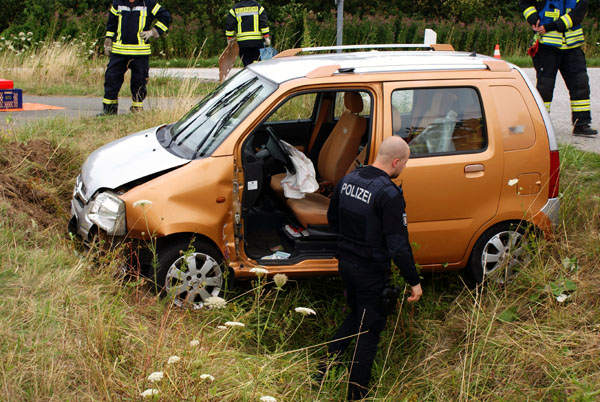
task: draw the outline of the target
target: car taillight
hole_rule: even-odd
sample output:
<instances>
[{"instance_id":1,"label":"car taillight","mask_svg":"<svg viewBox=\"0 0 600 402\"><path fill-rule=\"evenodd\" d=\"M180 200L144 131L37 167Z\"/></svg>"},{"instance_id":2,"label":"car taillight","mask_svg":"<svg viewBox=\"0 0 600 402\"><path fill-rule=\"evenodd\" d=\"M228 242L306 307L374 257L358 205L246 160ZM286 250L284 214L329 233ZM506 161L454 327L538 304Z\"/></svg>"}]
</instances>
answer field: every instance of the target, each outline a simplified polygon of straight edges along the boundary
<instances>
[{"instance_id":1,"label":"car taillight","mask_svg":"<svg viewBox=\"0 0 600 402\"><path fill-rule=\"evenodd\" d=\"M560 167L559 150L550 151L550 166L549 189L548 198L557 198L559 193L559 185Z\"/></svg>"}]
</instances>

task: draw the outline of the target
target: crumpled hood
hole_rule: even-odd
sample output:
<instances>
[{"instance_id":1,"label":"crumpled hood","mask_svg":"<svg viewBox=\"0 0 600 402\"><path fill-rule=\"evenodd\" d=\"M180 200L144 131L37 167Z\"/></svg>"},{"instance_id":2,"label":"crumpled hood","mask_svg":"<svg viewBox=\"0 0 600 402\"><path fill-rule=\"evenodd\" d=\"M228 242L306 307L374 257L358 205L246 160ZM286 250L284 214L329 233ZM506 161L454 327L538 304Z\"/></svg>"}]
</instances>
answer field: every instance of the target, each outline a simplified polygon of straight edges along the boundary
<instances>
[{"instance_id":1,"label":"crumpled hood","mask_svg":"<svg viewBox=\"0 0 600 402\"><path fill-rule=\"evenodd\" d=\"M156 137L159 126L124 137L105 145L93 152L87 159L82 168L82 177L85 188L85 196L88 200L99 188L115 189L129 182L166 170L186 164L191 161L179 157L170 153L161 146Z\"/></svg>"}]
</instances>

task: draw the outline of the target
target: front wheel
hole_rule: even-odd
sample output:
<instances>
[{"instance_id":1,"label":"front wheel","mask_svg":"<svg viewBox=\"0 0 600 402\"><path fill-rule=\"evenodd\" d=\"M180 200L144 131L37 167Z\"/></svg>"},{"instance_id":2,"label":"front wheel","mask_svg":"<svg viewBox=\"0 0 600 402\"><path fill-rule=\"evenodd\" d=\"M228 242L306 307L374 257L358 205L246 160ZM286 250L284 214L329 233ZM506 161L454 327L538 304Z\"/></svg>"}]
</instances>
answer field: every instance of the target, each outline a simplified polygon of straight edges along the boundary
<instances>
[{"instance_id":1,"label":"front wheel","mask_svg":"<svg viewBox=\"0 0 600 402\"><path fill-rule=\"evenodd\" d=\"M161 246L158 250L158 264L156 272L156 282L162 292L173 298L174 304L181 307L190 307L194 309L199 309L203 307L207 299L212 296L219 296L224 288L224 265L220 252L206 242L196 241L192 243L188 241L176 241Z\"/></svg>"},{"instance_id":2,"label":"front wheel","mask_svg":"<svg viewBox=\"0 0 600 402\"><path fill-rule=\"evenodd\" d=\"M471 275L475 282L479 284L485 281L493 281L500 284L504 284L514 276L516 270L520 267L528 263L531 257L527 245L527 232L521 223L511 223L505 222L496 225L485 231L478 240L473 249L469 264L469 270Z\"/></svg>"}]
</instances>

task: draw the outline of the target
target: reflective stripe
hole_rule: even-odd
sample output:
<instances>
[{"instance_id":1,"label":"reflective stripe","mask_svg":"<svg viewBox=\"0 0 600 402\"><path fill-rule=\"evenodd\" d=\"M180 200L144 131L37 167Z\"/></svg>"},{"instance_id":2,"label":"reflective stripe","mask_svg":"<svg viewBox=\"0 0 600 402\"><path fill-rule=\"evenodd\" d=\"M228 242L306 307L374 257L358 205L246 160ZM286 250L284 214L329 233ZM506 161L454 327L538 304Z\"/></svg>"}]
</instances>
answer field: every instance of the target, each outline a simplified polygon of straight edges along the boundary
<instances>
[{"instance_id":1,"label":"reflective stripe","mask_svg":"<svg viewBox=\"0 0 600 402\"><path fill-rule=\"evenodd\" d=\"M103 104L111 105L114 104L118 104L118 99L113 99L115 100L104 98L103 99Z\"/></svg>"},{"instance_id":2,"label":"reflective stripe","mask_svg":"<svg viewBox=\"0 0 600 402\"><path fill-rule=\"evenodd\" d=\"M151 13L155 16L161 7L157 2L155 6L152 10Z\"/></svg>"},{"instance_id":3,"label":"reflective stripe","mask_svg":"<svg viewBox=\"0 0 600 402\"><path fill-rule=\"evenodd\" d=\"M139 26L137 34L138 44L140 44L140 45L145 43L141 37L140 35L143 30L145 26L146 16L147 12L144 10L140 10L139 22Z\"/></svg>"},{"instance_id":4,"label":"reflective stripe","mask_svg":"<svg viewBox=\"0 0 600 402\"><path fill-rule=\"evenodd\" d=\"M147 8L144 6L137 6L133 8L132 11L147 11Z\"/></svg>"},{"instance_id":5,"label":"reflective stripe","mask_svg":"<svg viewBox=\"0 0 600 402\"><path fill-rule=\"evenodd\" d=\"M155 25L165 32L168 30L168 27L159 21L156 21Z\"/></svg>"},{"instance_id":6,"label":"reflective stripe","mask_svg":"<svg viewBox=\"0 0 600 402\"><path fill-rule=\"evenodd\" d=\"M110 31L107 31L105 36L108 37L112 37L110 38L114 37L115 33Z\"/></svg>"},{"instance_id":7,"label":"reflective stripe","mask_svg":"<svg viewBox=\"0 0 600 402\"><path fill-rule=\"evenodd\" d=\"M132 101L132 106L135 107L142 107L143 105L143 100L142 102L138 102Z\"/></svg>"},{"instance_id":8,"label":"reflective stripe","mask_svg":"<svg viewBox=\"0 0 600 402\"><path fill-rule=\"evenodd\" d=\"M591 109L591 103L590 99L585 99L587 100L579 100L571 101L571 108L572 112L581 112L590 111Z\"/></svg>"},{"instance_id":9,"label":"reflective stripe","mask_svg":"<svg viewBox=\"0 0 600 402\"><path fill-rule=\"evenodd\" d=\"M527 19L533 14L537 12L537 9L533 6L529 6L523 13L523 14L526 20Z\"/></svg>"},{"instance_id":10,"label":"reflective stripe","mask_svg":"<svg viewBox=\"0 0 600 402\"><path fill-rule=\"evenodd\" d=\"M259 31L264 35L264 34L268 34L270 32L268 27L266 28L264 28Z\"/></svg>"},{"instance_id":11,"label":"reflective stripe","mask_svg":"<svg viewBox=\"0 0 600 402\"><path fill-rule=\"evenodd\" d=\"M150 55L151 53L150 45L148 44L141 45L121 44L113 44L112 52L116 54L129 55Z\"/></svg>"},{"instance_id":12,"label":"reflective stripe","mask_svg":"<svg viewBox=\"0 0 600 402\"><path fill-rule=\"evenodd\" d=\"M570 28L574 25L573 24L571 17L567 14L559 18L563 21L563 22L568 30Z\"/></svg>"},{"instance_id":13,"label":"reflective stripe","mask_svg":"<svg viewBox=\"0 0 600 402\"><path fill-rule=\"evenodd\" d=\"M233 37L235 35L235 31L225 31L225 35L231 37Z\"/></svg>"},{"instance_id":14,"label":"reflective stripe","mask_svg":"<svg viewBox=\"0 0 600 402\"><path fill-rule=\"evenodd\" d=\"M118 14L117 10L113 7L111 6L110 8L110 12L116 16L118 16Z\"/></svg>"},{"instance_id":15,"label":"reflective stripe","mask_svg":"<svg viewBox=\"0 0 600 402\"><path fill-rule=\"evenodd\" d=\"M131 8L127 6L120 5L119 7L118 5L118 10L121 11L131 11Z\"/></svg>"},{"instance_id":16,"label":"reflective stripe","mask_svg":"<svg viewBox=\"0 0 600 402\"><path fill-rule=\"evenodd\" d=\"M544 102L546 108L548 112L550 112L551 102Z\"/></svg>"}]
</instances>

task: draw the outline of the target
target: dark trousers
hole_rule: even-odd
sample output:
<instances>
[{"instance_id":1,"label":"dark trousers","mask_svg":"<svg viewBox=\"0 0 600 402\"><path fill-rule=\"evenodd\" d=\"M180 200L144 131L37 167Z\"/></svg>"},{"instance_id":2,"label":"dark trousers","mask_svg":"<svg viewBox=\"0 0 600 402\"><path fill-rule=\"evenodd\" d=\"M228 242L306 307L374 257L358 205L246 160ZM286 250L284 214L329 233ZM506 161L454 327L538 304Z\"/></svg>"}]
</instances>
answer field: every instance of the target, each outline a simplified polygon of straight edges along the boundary
<instances>
[{"instance_id":1,"label":"dark trousers","mask_svg":"<svg viewBox=\"0 0 600 402\"><path fill-rule=\"evenodd\" d=\"M534 66L536 70L537 84L537 88L544 102L548 103L552 101L556 77L559 70L570 93L570 98L572 106L572 123L575 125L586 125L591 123L591 114L589 106L590 96L589 78L587 72L585 55L581 47L565 50L560 50L554 47L545 45L540 45L537 53L533 58ZM588 110L578 111L573 109L581 109L581 104L576 101L581 101L588 105L583 107Z\"/></svg>"},{"instance_id":2,"label":"dark trousers","mask_svg":"<svg viewBox=\"0 0 600 402\"><path fill-rule=\"evenodd\" d=\"M239 50L239 54L242 61L244 67L254 62L259 60L260 58L260 48L258 47L240 47Z\"/></svg>"},{"instance_id":3,"label":"dark trousers","mask_svg":"<svg viewBox=\"0 0 600 402\"><path fill-rule=\"evenodd\" d=\"M105 73L104 94L104 104L111 102L115 103L118 102L118 95L124 80L124 76L128 68L131 70L131 80L130 87L134 106L140 106L147 94L146 86L149 75L149 56L129 56L116 54L112 53Z\"/></svg>"},{"instance_id":4,"label":"dark trousers","mask_svg":"<svg viewBox=\"0 0 600 402\"><path fill-rule=\"evenodd\" d=\"M334 342L329 344L328 349L329 354L339 355L347 349L352 339L357 339L350 368L350 382L348 392L348 400L356 400L363 399L367 393L372 368L381 334L385 326L387 315L382 302L382 294L389 277L388 271L382 267L374 267L367 264L361 265L345 262L342 258L339 262L339 271L346 288L347 303L351 311L341 325L334 336Z\"/></svg>"}]
</instances>

